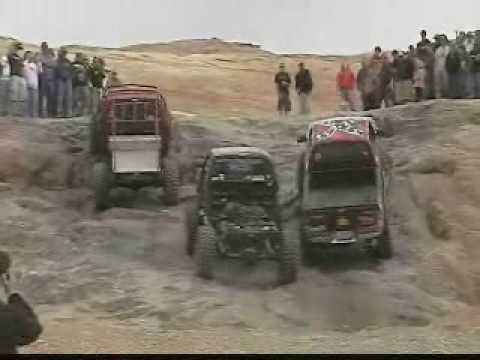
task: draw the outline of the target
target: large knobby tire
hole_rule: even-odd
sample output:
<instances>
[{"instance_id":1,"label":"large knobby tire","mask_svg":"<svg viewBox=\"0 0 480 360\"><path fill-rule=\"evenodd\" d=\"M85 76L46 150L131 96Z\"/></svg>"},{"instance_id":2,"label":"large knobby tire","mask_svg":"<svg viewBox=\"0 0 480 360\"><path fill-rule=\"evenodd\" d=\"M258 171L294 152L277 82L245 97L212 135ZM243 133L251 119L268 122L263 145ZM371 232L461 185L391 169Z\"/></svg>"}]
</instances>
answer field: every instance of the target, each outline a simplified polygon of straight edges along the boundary
<instances>
[{"instance_id":1,"label":"large knobby tire","mask_svg":"<svg viewBox=\"0 0 480 360\"><path fill-rule=\"evenodd\" d=\"M393 256L393 248L390 235L389 227L387 221L385 221L385 225L383 235L377 239L377 244L374 250L375 254L375 256L379 259L387 260L392 258Z\"/></svg>"},{"instance_id":2,"label":"large knobby tire","mask_svg":"<svg viewBox=\"0 0 480 360\"><path fill-rule=\"evenodd\" d=\"M208 225L199 226L197 232L197 239L195 245L195 252L194 254L196 266L196 274L201 278L209 280L213 279L214 275L214 265L217 255L216 238L215 233L212 227Z\"/></svg>"},{"instance_id":3,"label":"large knobby tire","mask_svg":"<svg viewBox=\"0 0 480 360\"><path fill-rule=\"evenodd\" d=\"M315 263L315 256L314 249L310 242L308 240L302 225L301 223L299 232L301 245L301 256L303 264L307 266L313 266Z\"/></svg>"},{"instance_id":4,"label":"large knobby tire","mask_svg":"<svg viewBox=\"0 0 480 360\"><path fill-rule=\"evenodd\" d=\"M97 116L93 115L90 117L89 128L89 144L90 154L93 156L97 155L98 151L98 143L96 131L97 131L96 122L96 117Z\"/></svg>"},{"instance_id":5,"label":"large knobby tire","mask_svg":"<svg viewBox=\"0 0 480 360\"><path fill-rule=\"evenodd\" d=\"M298 160L297 167L297 175L296 173L297 181L297 190L300 196L303 195L304 178L305 174L305 155L306 157L305 151L302 151Z\"/></svg>"},{"instance_id":6,"label":"large knobby tire","mask_svg":"<svg viewBox=\"0 0 480 360\"><path fill-rule=\"evenodd\" d=\"M199 225L197 205L193 205L186 210L186 220L185 218L186 226L186 236L187 234L186 243L186 252L188 256L193 256L195 251L195 246L197 238L197 233Z\"/></svg>"},{"instance_id":7,"label":"large knobby tire","mask_svg":"<svg viewBox=\"0 0 480 360\"><path fill-rule=\"evenodd\" d=\"M112 175L110 167L104 162L95 163L93 170L93 184L95 196L95 206L97 211L102 211L108 209L110 205L110 198L109 194L111 187L111 183Z\"/></svg>"},{"instance_id":8,"label":"large knobby tire","mask_svg":"<svg viewBox=\"0 0 480 360\"><path fill-rule=\"evenodd\" d=\"M297 280L300 263L301 252L299 239L295 237L286 237L281 233L281 246L279 256L278 277L278 281L280 286L289 284L293 283Z\"/></svg>"},{"instance_id":9,"label":"large knobby tire","mask_svg":"<svg viewBox=\"0 0 480 360\"><path fill-rule=\"evenodd\" d=\"M174 206L178 205L179 201L180 178L180 174L178 165L176 161L172 159L165 159L164 164L164 169L163 173L164 179L164 199L165 203L169 206Z\"/></svg>"}]
</instances>

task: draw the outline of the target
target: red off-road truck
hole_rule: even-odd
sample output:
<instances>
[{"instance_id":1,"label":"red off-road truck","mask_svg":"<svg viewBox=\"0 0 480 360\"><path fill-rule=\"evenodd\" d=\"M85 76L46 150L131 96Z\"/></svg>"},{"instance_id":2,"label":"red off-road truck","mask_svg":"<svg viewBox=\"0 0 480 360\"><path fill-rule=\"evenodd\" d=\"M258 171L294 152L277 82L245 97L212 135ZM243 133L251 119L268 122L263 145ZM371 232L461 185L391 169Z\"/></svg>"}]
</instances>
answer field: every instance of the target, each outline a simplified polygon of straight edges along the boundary
<instances>
[{"instance_id":1,"label":"red off-road truck","mask_svg":"<svg viewBox=\"0 0 480 360\"><path fill-rule=\"evenodd\" d=\"M179 167L174 155L178 144L178 134L176 126L164 98L156 87L133 84L108 87L90 123L90 153L96 160L93 171L93 180L95 191L95 201L97 210L106 210L110 205L110 191L115 185L137 189L144 186L158 185L163 187L166 205L178 205L180 183L179 176Z\"/></svg>"},{"instance_id":2,"label":"red off-road truck","mask_svg":"<svg viewBox=\"0 0 480 360\"><path fill-rule=\"evenodd\" d=\"M385 172L375 137L384 133L377 128L374 119L369 117L341 117L316 121L309 126L306 132L296 140L300 143L306 143L299 160L297 174L301 216L300 233L304 259L311 260L312 250L324 246L343 246L359 243L373 250L377 257L387 259L391 257L392 253L385 198Z\"/></svg>"}]
</instances>

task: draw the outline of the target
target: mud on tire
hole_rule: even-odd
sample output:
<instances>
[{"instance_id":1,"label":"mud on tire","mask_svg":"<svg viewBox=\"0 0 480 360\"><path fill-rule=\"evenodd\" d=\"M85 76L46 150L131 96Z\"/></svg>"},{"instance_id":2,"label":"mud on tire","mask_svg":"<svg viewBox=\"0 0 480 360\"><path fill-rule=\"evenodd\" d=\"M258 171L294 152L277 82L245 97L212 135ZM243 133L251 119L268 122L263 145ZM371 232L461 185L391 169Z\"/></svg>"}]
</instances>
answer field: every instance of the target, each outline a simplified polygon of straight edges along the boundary
<instances>
[{"instance_id":1,"label":"mud on tire","mask_svg":"<svg viewBox=\"0 0 480 360\"><path fill-rule=\"evenodd\" d=\"M194 255L196 267L196 273L198 277L209 280L213 279L214 275L213 267L217 256L217 252L216 243L215 233L212 227L208 225L199 226L197 232L197 239L195 245L195 251Z\"/></svg>"},{"instance_id":2,"label":"mud on tire","mask_svg":"<svg viewBox=\"0 0 480 360\"><path fill-rule=\"evenodd\" d=\"M300 242L297 237L285 237L284 234L281 234L281 244L279 256L278 273L278 281L280 286L290 284L296 281L298 276L298 272L300 265L300 259L301 255Z\"/></svg>"},{"instance_id":3,"label":"mud on tire","mask_svg":"<svg viewBox=\"0 0 480 360\"><path fill-rule=\"evenodd\" d=\"M304 168L305 160L305 155L306 157L305 151L302 151L302 152L299 157L297 164L297 171L296 175L297 183L297 190L300 196L303 194L303 190L305 171L305 166Z\"/></svg>"},{"instance_id":4,"label":"mud on tire","mask_svg":"<svg viewBox=\"0 0 480 360\"><path fill-rule=\"evenodd\" d=\"M98 162L94 164L93 171L93 185L95 196L95 207L97 211L102 211L108 209L110 205L110 198L109 194L112 182L112 176L110 167L104 162Z\"/></svg>"},{"instance_id":5,"label":"mud on tire","mask_svg":"<svg viewBox=\"0 0 480 360\"><path fill-rule=\"evenodd\" d=\"M389 227L387 222L385 222L385 227L384 232L381 237L377 239L378 241L376 246L374 250L375 257L379 259L383 259L387 260L392 258L393 256L393 248L390 235Z\"/></svg>"},{"instance_id":6,"label":"mud on tire","mask_svg":"<svg viewBox=\"0 0 480 360\"><path fill-rule=\"evenodd\" d=\"M313 266L315 263L315 255L313 246L309 243L308 243L304 234L302 230L300 230L301 242L301 259L303 264L307 266Z\"/></svg>"},{"instance_id":7,"label":"mud on tire","mask_svg":"<svg viewBox=\"0 0 480 360\"><path fill-rule=\"evenodd\" d=\"M186 252L188 256L193 256L195 251L195 246L197 239L197 233L199 225L198 222L197 206L193 205L186 210L186 217L185 221L186 229Z\"/></svg>"},{"instance_id":8,"label":"mud on tire","mask_svg":"<svg viewBox=\"0 0 480 360\"><path fill-rule=\"evenodd\" d=\"M169 206L173 206L178 205L179 201L180 175L178 165L175 160L171 159L166 159L164 163L164 199L165 203Z\"/></svg>"},{"instance_id":9,"label":"mud on tire","mask_svg":"<svg viewBox=\"0 0 480 360\"><path fill-rule=\"evenodd\" d=\"M101 117L97 114L90 116L89 131L89 147L90 155L95 156L99 155L105 151L105 146L103 142L103 137L102 128L99 123Z\"/></svg>"}]
</instances>

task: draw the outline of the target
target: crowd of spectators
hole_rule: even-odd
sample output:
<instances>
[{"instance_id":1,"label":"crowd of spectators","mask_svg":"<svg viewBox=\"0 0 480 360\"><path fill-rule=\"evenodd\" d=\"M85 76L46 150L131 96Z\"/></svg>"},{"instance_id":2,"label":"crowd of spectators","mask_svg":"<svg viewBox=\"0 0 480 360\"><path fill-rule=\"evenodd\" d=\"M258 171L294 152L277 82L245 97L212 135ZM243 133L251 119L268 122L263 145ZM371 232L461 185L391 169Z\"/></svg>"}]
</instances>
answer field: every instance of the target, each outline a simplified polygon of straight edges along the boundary
<instances>
[{"instance_id":1,"label":"crowd of spectators","mask_svg":"<svg viewBox=\"0 0 480 360\"><path fill-rule=\"evenodd\" d=\"M364 110L379 108L383 103L386 107L431 99L449 98L454 99L480 99L480 31L470 32L458 31L454 40L449 38L444 34L435 35L431 41L426 31L422 30L420 34L420 40L416 46L410 45L407 51L394 50L390 52L384 52L377 45L372 56L363 60L361 68L356 75L347 64L343 64L337 76L337 85L340 96L354 109L354 90L359 89Z\"/></svg>"},{"instance_id":2,"label":"crowd of spectators","mask_svg":"<svg viewBox=\"0 0 480 360\"><path fill-rule=\"evenodd\" d=\"M68 118L87 115L93 113L97 107L103 91L110 84L114 85L120 83L116 73L108 70L103 59L98 57L89 58L81 53L76 53L72 60L66 48L62 47L56 52L44 41L39 52L25 51L22 43L15 41L11 45L7 55L2 58L0 64L0 115L25 116L32 118L41 118L53 117Z\"/></svg>"}]
</instances>

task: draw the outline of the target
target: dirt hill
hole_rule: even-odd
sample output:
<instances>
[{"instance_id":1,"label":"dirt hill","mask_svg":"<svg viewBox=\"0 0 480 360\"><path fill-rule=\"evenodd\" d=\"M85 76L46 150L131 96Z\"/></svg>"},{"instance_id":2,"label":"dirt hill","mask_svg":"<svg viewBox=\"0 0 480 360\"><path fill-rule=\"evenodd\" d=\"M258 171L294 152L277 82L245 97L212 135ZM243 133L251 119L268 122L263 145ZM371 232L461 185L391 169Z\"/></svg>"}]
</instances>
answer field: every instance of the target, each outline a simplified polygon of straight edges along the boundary
<instances>
[{"instance_id":1,"label":"dirt hill","mask_svg":"<svg viewBox=\"0 0 480 360\"><path fill-rule=\"evenodd\" d=\"M87 155L88 119L30 121L3 117L0 122L0 243L14 258L13 286L33 301L46 330L40 341L24 351L30 353L224 353L269 352L278 353L373 352L477 353L480 324L480 277L477 217L480 213L479 170L480 102L444 100L375 111L378 116L389 119L394 135L380 141L389 163L388 211L395 253L393 260L379 263L358 249L330 251L320 255L315 266L302 268L299 282L288 287L273 288L274 265L267 263L251 269L236 263L221 264L214 282L195 279L193 262L185 253L184 213L195 187L186 175L180 207L166 208L161 201L161 189L143 188L132 200L132 207L117 207L101 214L93 212L91 182L92 159ZM332 113L336 106L334 80L338 59L306 56L284 57L272 54L229 53L215 54L178 54L96 49L84 50L90 54L102 54L126 80L155 83L164 89L180 123L184 145L181 161L184 174L194 173L190 159L224 139L263 147L272 154L280 177L282 199L290 198L294 191L296 162L300 148L296 143L296 133L322 113ZM316 74L315 114L309 117L292 116L281 120L272 115L275 98L271 82L278 61L286 61L292 71L301 57ZM298 237L298 220L293 217L285 223L287 236Z\"/></svg>"},{"instance_id":2,"label":"dirt hill","mask_svg":"<svg viewBox=\"0 0 480 360\"><path fill-rule=\"evenodd\" d=\"M297 70L298 62L304 61L311 70L314 78L315 86L312 101L315 113L333 111L337 105L335 82L335 74L339 66L338 58L306 55L276 55L260 49L256 45L224 42L218 39L202 40L180 41L166 44L136 45L116 50L75 45L69 48L72 54L81 51L91 56L103 56L110 67L118 71L120 78L125 82L137 82L159 86L164 93L173 109L191 113L226 116L244 114L270 114L275 112L277 99L273 79L280 62L284 62L293 78ZM5 53L10 41L0 39L0 52ZM33 45L27 44L26 49L39 50Z\"/></svg>"}]
</instances>

